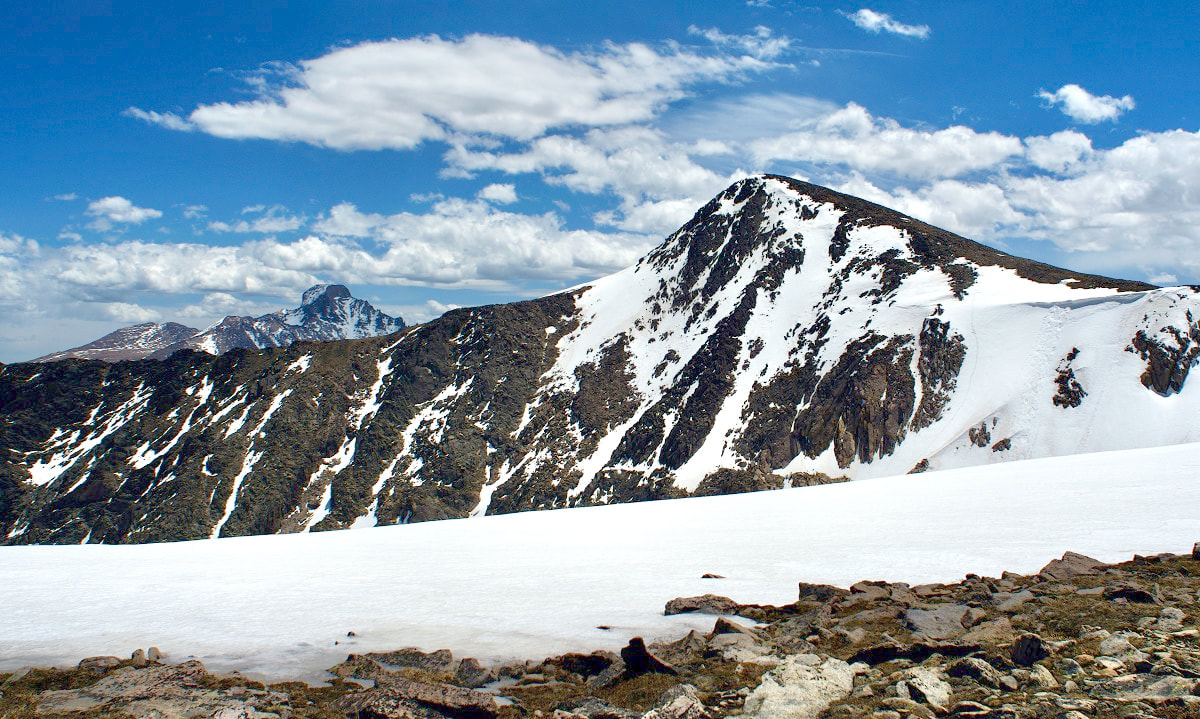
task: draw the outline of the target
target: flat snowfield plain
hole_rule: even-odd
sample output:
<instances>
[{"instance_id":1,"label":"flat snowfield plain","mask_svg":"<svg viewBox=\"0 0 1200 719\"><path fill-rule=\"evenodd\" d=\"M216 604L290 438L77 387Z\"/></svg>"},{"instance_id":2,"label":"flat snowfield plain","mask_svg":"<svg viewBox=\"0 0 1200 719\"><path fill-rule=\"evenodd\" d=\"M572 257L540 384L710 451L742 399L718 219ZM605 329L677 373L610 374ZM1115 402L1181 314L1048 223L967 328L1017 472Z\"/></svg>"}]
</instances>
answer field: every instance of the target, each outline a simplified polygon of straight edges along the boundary
<instances>
[{"instance_id":1,"label":"flat snowfield plain","mask_svg":"<svg viewBox=\"0 0 1200 719\"><path fill-rule=\"evenodd\" d=\"M172 661L195 655L216 670L238 670L274 679L321 680L323 671L350 653L415 646L485 659L540 658L568 651L616 650L631 637L676 638L691 628L711 629L712 617L661 615L664 603L674 597L716 592L746 603L785 604L795 600L797 581L846 585L865 579L911 582L956 581L968 573L996 576L1003 570L1031 573L1069 549L1107 561L1128 560L1134 553L1187 552L1200 536L1200 444L1070 456L760 493L519 514L326 533L254 537L136 546L0 546L0 670L27 665L66 665L95 654L128 655L135 647L160 646ZM704 573L721 574L725 579L701 579Z\"/></svg>"}]
</instances>

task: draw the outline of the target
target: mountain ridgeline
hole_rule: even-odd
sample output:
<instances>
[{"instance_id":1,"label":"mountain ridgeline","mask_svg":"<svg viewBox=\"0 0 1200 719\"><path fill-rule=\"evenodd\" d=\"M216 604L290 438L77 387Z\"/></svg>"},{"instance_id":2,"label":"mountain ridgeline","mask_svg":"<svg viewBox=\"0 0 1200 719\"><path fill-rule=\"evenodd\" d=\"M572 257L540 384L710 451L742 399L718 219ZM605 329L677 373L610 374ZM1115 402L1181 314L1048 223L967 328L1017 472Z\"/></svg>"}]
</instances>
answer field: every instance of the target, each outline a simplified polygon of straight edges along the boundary
<instances>
[{"instance_id":1,"label":"mountain ridgeline","mask_svg":"<svg viewBox=\"0 0 1200 719\"><path fill-rule=\"evenodd\" d=\"M1200 356L1200 298L1192 288L1165 288L1080 274L1004 254L874 204L789 178L762 175L733 184L637 264L582 288L530 301L452 311L437 320L386 336L210 354L182 350L161 361L24 364L0 367L0 540L10 543L142 542L370 526L504 512L753 490L1076 453L1200 441L1200 383L1186 379Z\"/></svg>"},{"instance_id":2,"label":"mountain ridgeline","mask_svg":"<svg viewBox=\"0 0 1200 719\"><path fill-rule=\"evenodd\" d=\"M219 354L238 348L257 349L286 346L298 341L324 341L378 336L394 333L406 327L402 319L392 317L376 309L365 300L354 298L346 287L341 285L317 285L303 292L300 308L280 311L258 317L228 316L204 331L174 323L145 323L118 330L83 346L37 358L34 362L49 362L67 359L97 359L111 362L146 358L163 359L182 349L190 349Z\"/></svg>"}]
</instances>

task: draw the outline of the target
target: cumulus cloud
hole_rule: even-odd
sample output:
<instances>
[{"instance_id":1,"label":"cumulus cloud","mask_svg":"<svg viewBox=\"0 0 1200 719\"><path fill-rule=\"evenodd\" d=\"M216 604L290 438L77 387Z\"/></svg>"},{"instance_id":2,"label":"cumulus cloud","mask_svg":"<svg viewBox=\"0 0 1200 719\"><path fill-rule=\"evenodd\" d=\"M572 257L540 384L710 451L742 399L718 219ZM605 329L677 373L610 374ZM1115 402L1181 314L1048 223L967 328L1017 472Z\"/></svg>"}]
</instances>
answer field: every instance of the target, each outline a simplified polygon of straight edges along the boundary
<instances>
[{"instance_id":1,"label":"cumulus cloud","mask_svg":"<svg viewBox=\"0 0 1200 719\"><path fill-rule=\"evenodd\" d=\"M1092 144L1090 138L1076 131L1063 131L1047 136L1038 136L1025 138L1026 155L1031 164L1040 169L1061 173L1074 166L1082 159L1092 154Z\"/></svg>"},{"instance_id":2,"label":"cumulus cloud","mask_svg":"<svg viewBox=\"0 0 1200 719\"><path fill-rule=\"evenodd\" d=\"M510 204L516 202L518 198L513 184L506 184L494 183L488 185L478 192L477 196L481 199L500 204Z\"/></svg>"},{"instance_id":3,"label":"cumulus cloud","mask_svg":"<svg viewBox=\"0 0 1200 719\"><path fill-rule=\"evenodd\" d=\"M156 209L136 207L129 199L118 196L109 196L89 203L85 213L96 218L89 227L102 231L106 231L118 224L140 224L151 219L156 219L162 217L162 212Z\"/></svg>"},{"instance_id":4,"label":"cumulus cloud","mask_svg":"<svg viewBox=\"0 0 1200 719\"><path fill-rule=\"evenodd\" d=\"M857 26L863 29L876 34L883 32L922 39L928 38L931 32L927 25L911 25L902 23L894 19L891 15L864 8L845 16Z\"/></svg>"},{"instance_id":5,"label":"cumulus cloud","mask_svg":"<svg viewBox=\"0 0 1200 719\"><path fill-rule=\"evenodd\" d=\"M773 137L754 140L747 145L756 163L764 165L777 160L823 165L841 165L865 172L884 172L911 178L953 177L977 170L994 167L1009 158L1022 154L1024 148L1020 139L994 132L981 133L961 125L938 130L908 129L892 119L874 117L862 106L851 103L838 110L803 122L797 130Z\"/></svg>"},{"instance_id":6,"label":"cumulus cloud","mask_svg":"<svg viewBox=\"0 0 1200 719\"><path fill-rule=\"evenodd\" d=\"M1066 84L1053 93L1043 90L1039 91L1038 96L1050 106L1056 106L1066 115L1076 122L1087 124L1095 124L1106 121L1115 122L1122 114L1135 108L1133 96L1127 95L1120 98L1106 95L1102 96L1093 95L1077 84Z\"/></svg>"},{"instance_id":7,"label":"cumulus cloud","mask_svg":"<svg viewBox=\"0 0 1200 719\"><path fill-rule=\"evenodd\" d=\"M596 49L568 53L517 38L473 35L453 41L434 36L361 43L294 65L272 65L253 77L257 98L243 102L200 105L186 117L131 108L127 115L172 129L193 129L224 138L256 138L300 142L340 149L410 149L427 140L447 140L461 134L530 140L554 128L610 126L652 119L666 104L685 96L689 86L699 82L725 81L773 66L751 56L706 55L671 46L659 50L640 43L608 44Z\"/></svg>"},{"instance_id":8,"label":"cumulus cloud","mask_svg":"<svg viewBox=\"0 0 1200 719\"><path fill-rule=\"evenodd\" d=\"M598 213L597 223L631 232L664 235L676 229L704 202L727 185L733 178L708 169L691 158L689 145L673 142L660 131L644 127L626 127L615 129L596 129L579 136L553 135L535 140L522 151L512 152L477 151L461 145L446 153L446 161L452 167L468 173L484 170L496 170L510 174L538 173L549 183L587 194L613 193L619 200L619 208Z\"/></svg>"},{"instance_id":9,"label":"cumulus cloud","mask_svg":"<svg viewBox=\"0 0 1200 719\"><path fill-rule=\"evenodd\" d=\"M157 321L161 315L155 310L143 307L137 304L125 302L107 302L99 305L99 309L105 318L124 323L140 323Z\"/></svg>"}]
</instances>

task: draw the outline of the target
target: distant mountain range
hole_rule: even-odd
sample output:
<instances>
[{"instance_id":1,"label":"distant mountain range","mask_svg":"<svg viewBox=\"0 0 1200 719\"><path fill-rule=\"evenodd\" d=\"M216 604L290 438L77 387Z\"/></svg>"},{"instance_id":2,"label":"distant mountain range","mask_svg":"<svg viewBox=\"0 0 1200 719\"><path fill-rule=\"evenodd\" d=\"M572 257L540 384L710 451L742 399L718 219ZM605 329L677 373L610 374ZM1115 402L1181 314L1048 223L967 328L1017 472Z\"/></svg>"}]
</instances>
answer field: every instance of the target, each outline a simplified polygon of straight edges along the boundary
<instances>
[{"instance_id":1,"label":"distant mountain range","mask_svg":"<svg viewBox=\"0 0 1200 719\"><path fill-rule=\"evenodd\" d=\"M33 362L53 362L71 358L100 360L111 362L148 358L163 359L184 348L220 355L234 348L284 347L301 340L320 341L361 338L391 334L405 328L402 318L394 318L376 309L367 301L354 298L346 287L341 285L317 285L304 292L299 308L281 311L257 317L228 316L213 326L203 331L176 323L146 323L118 330L88 344L38 358Z\"/></svg>"},{"instance_id":2,"label":"distant mountain range","mask_svg":"<svg viewBox=\"0 0 1200 719\"><path fill-rule=\"evenodd\" d=\"M1083 274L1014 257L858 198L781 176L759 176L736 182L632 267L579 288L529 301L458 310L391 336L212 354L179 351L164 362L19 364L0 367L0 542L137 542L345 528L525 510L743 491L1081 453L1200 441L1200 384L1187 378L1200 357L1200 297L1192 287L1165 288Z\"/></svg>"}]
</instances>

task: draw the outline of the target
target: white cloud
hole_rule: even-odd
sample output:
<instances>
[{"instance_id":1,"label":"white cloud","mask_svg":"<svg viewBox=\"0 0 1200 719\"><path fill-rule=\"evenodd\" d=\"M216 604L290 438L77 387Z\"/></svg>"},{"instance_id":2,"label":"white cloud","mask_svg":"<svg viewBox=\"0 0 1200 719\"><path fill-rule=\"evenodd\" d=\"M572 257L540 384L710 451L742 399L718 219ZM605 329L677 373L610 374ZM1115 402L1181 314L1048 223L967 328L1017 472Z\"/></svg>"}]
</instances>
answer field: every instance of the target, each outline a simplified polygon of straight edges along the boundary
<instances>
[{"instance_id":1,"label":"white cloud","mask_svg":"<svg viewBox=\"0 0 1200 719\"><path fill-rule=\"evenodd\" d=\"M1090 138L1076 131L1062 131L1048 136L1038 136L1025 138L1026 155L1032 165L1040 169L1061 173L1074 166L1082 159L1092 155L1092 144Z\"/></svg>"},{"instance_id":2,"label":"white cloud","mask_svg":"<svg viewBox=\"0 0 1200 719\"><path fill-rule=\"evenodd\" d=\"M59 201L73 201L78 199L78 195L75 193L66 193L64 194L60 194L53 196L53 199Z\"/></svg>"},{"instance_id":3,"label":"white cloud","mask_svg":"<svg viewBox=\"0 0 1200 719\"><path fill-rule=\"evenodd\" d=\"M134 107L129 107L121 114L152 124L156 124L177 131L192 131L196 129L195 125L174 113L161 113L153 111L147 111Z\"/></svg>"},{"instance_id":4,"label":"white cloud","mask_svg":"<svg viewBox=\"0 0 1200 719\"><path fill-rule=\"evenodd\" d=\"M129 199L118 196L109 196L89 203L85 214L98 218L88 226L99 231L106 231L111 229L117 224L140 224L148 220L162 217L162 212L156 209L136 207Z\"/></svg>"},{"instance_id":5,"label":"white cloud","mask_svg":"<svg viewBox=\"0 0 1200 719\"><path fill-rule=\"evenodd\" d=\"M694 25L688 27L689 34L703 37L719 47L726 47L748 54L753 57L764 60L772 60L786 53L794 40L785 36L775 36L770 28L760 25L755 27L752 33L744 35L728 35L715 28L701 28Z\"/></svg>"},{"instance_id":6,"label":"white cloud","mask_svg":"<svg viewBox=\"0 0 1200 719\"><path fill-rule=\"evenodd\" d=\"M945 178L994 167L1009 158L1021 155L1024 150L1020 139L994 132L980 133L965 126L958 125L939 130L920 130L904 127L893 119L873 117L863 106L851 103L837 111L803 122L798 130L778 136L751 141L748 146L756 164L766 165L777 159L819 165L841 165L865 172L883 172L911 178Z\"/></svg>"},{"instance_id":7,"label":"white cloud","mask_svg":"<svg viewBox=\"0 0 1200 719\"><path fill-rule=\"evenodd\" d=\"M173 129L195 129L224 138L257 138L300 142L340 149L408 149L428 140L448 140L461 133L524 140L535 138L554 128L618 125L652 119L666 104L683 97L692 83L732 80L743 73L774 67L756 58L705 55L670 46L660 50L641 44L607 44L597 49L567 53L516 38L473 35L455 41L432 36L364 43L334 51L294 67L271 66L255 76L256 99L199 106L185 118L130 108L128 115Z\"/></svg>"},{"instance_id":8,"label":"white cloud","mask_svg":"<svg viewBox=\"0 0 1200 719\"><path fill-rule=\"evenodd\" d=\"M550 183L564 186L574 191L589 194L614 193L620 202L618 209L600 213L596 219L599 224L613 226L626 231L662 236L678 228L696 209L728 184L733 177L711 171L691 159L688 146L672 142L661 132L643 127L592 130L580 137L553 135L533 141L521 152L484 152L458 146L446 154L449 166L471 173L482 170L497 170L510 174L539 173Z\"/></svg>"},{"instance_id":9,"label":"white cloud","mask_svg":"<svg viewBox=\"0 0 1200 719\"><path fill-rule=\"evenodd\" d=\"M136 304L125 302L107 302L98 306L104 317L122 323L140 323L156 321L160 316L159 312Z\"/></svg>"},{"instance_id":10,"label":"white cloud","mask_svg":"<svg viewBox=\"0 0 1200 719\"><path fill-rule=\"evenodd\" d=\"M312 228L316 233L344 237L368 237L373 229L386 221L385 216L378 214L366 214L359 212L355 204L344 202L331 208L328 215L324 216L313 224Z\"/></svg>"},{"instance_id":11,"label":"white cloud","mask_svg":"<svg viewBox=\"0 0 1200 719\"><path fill-rule=\"evenodd\" d=\"M500 204L510 204L516 202L518 198L513 184L502 184L497 183L488 185L477 193L477 197L481 199Z\"/></svg>"},{"instance_id":12,"label":"white cloud","mask_svg":"<svg viewBox=\"0 0 1200 719\"><path fill-rule=\"evenodd\" d=\"M208 222L208 229L215 232L253 233L270 234L293 231L302 228L306 223L306 218L299 216L291 215L285 207L278 205L267 207L263 205L256 205L241 209L241 214L259 214L260 216L250 220L242 220L232 223L220 221Z\"/></svg>"},{"instance_id":13,"label":"white cloud","mask_svg":"<svg viewBox=\"0 0 1200 719\"><path fill-rule=\"evenodd\" d=\"M1058 106L1060 110L1074 121L1087 124L1095 124L1105 121L1115 122L1122 114L1135 108L1133 96L1127 95L1120 98L1106 95L1102 96L1093 95L1077 84L1066 84L1053 93L1043 90L1039 91L1038 96L1047 102L1048 106Z\"/></svg>"},{"instance_id":14,"label":"white cloud","mask_svg":"<svg viewBox=\"0 0 1200 719\"><path fill-rule=\"evenodd\" d=\"M187 219L199 220L204 218L207 214L209 208L207 206L200 204L188 205L183 207L182 214Z\"/></svg>"},{"instance_id":15,"label":"white cloud","mask_svg":"<svg viewBox=\"0 0 1200 719\"><path fill-rule=\"evenodd\" d=\"M393 316L400 316L408 324L425 323L437 318L449 311L460 308L458 304L447 304L431 299L418 305L380 306L379 308Z\"/></svg>"},{"instance_id":16,"label":"white cloud","mask_svg":"<svg viewBox=\"0 0 1200 719\"><path fill-rule=\"evenodd\" d=\"M226 292L209 292L204 295L200 302L191 304L172 312L172 318L177 321L194 322L205 326L228 316L259 316L279 310L290 298L280 297L278 303L247 300Z\"/></svg>"},{"instance_id":17,"label":"white cloud","mask_svg":"<svg viewBox=\"0 0 1200 719\"><path fill-rule=\"evenodd\" d=\"M927 25L911 25L902 23L896 20L891 15L864 8L852 14L846 15L855 25L872 33L886 32L903 36L925 39L929 37L931 31Z\"/></svg>"}]
</instances>

